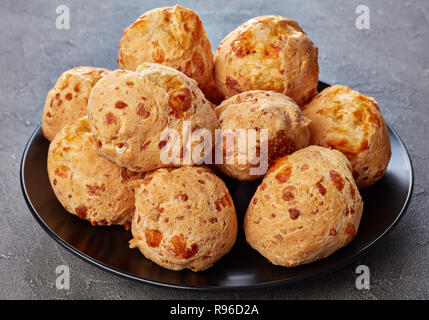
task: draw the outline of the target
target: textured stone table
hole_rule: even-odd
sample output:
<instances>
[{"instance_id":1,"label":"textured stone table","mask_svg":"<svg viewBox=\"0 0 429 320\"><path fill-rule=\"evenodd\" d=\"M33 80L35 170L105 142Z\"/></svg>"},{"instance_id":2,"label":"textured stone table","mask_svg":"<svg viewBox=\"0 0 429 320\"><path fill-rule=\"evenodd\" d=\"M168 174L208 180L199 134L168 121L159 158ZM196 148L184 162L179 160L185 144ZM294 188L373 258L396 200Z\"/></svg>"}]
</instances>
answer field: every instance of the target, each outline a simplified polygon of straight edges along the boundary
<instances>
[{"instance_id":1,"label":"textured stone table","mask_svg":"<svg viewBox=\"0 0 429 320\"><path fill-rule=\"evenodd\" d=\"M274 13L296 19L319 47L320 79L329 83L341 83L346 84L376 98L386 118L401 136L412 158L416 178L413 198L407 214L395 230L391 233L373 250L359 261L335 273L299 286L266 290L199 293L160 288L130 281L110 274L84 262L61 247L44 232L31 215L24 202L19 185L19 166L21 154L30 135L40 122L45 96L61 72L74 66L91 65L115 69L118 45L122 31L141 13L155 7L175 4L175 1L114 1L31 1L2 0L0 4L0 201L0 298L133 299L165 299L170 298L191 299L224 298L275 299L330 298L373 299L396 298L429 298L429 238L428 234L429 176L428 170L429 150L429 1L424 1L368 1L370 10L370 30L359 30L355 27L356 7L364 1L235 1L227 0L205 1L182 1L182 5L192 8L199 14L215 49L223 37L241 23L255 16ZM355 267L360 264L368 265L371 272L371 289L359 291L355 287ZM69 290L57 290L55 286L55 267L62 264L69 265L71 274L71 286ZM56 8L60 3L70 7L70 30L57 30L55 22L57 17Z\"/></svg>"}]
</instances>

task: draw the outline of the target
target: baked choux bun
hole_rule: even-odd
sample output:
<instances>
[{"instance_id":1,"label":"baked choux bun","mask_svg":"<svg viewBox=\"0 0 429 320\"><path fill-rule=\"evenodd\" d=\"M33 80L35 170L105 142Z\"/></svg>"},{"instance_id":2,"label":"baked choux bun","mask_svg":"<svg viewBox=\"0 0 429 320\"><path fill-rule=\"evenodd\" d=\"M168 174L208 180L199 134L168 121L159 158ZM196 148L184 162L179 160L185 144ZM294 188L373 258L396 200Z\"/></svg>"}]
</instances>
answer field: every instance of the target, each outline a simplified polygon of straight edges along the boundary
<instances>
[{"instance_id":1,"label":"baked choux bun","mask_svg":"<svg viewBox=\"0 0 429 320\"><path fill-rule=\"evenodd\" d=\"M376 101L372 98L366 96L343 85L335 85L324 90L320 93L305 107L304 114L311 119L310 129L312 136L312 143L325 147L333 148L342 152L349 160L353 169L353 176L359 188L366 188L381 179L386 171L391 155L391 150L389 134L384 120Z\"/></svg>"},{"instance_id":2,"label":"baked choux bun","mask_svg":"<svg viewBox=\"0 0 429 320\"><path fill-rule=\"evenodd\" d=\"M94 225L128 224L134 212L134 195L132 183L136 183L136 179L141 179L142 175L119 167L106 159L97 155L93 135L88 125L87 116L66 125L56 136L49 148L47 166L50 182L57 198L67 211L89 221Z\"/></svg>"},{"instance_id":3,"label":"baked choux bun","mask_svg":"<svg viewBox=\"0 0 429 320\"><path fill-rule=\"evenodd\" d=\"M223 162L217 166L221 171L231 177L241 180L253 180L262 177L274 160L309 145L310 141L309 120L302 113L300 108L293 100L282 94L272 91L255 90L241 93L223 101L215 110L222 130L232 129L231 133L225 131L225 138L218 137L218 141L222 140L222 145L218 144L217 153L223 154ZM234 135L233 163L228 163L227 156L232 154L232 148L226 147L229 133ZM248 129L254 129L259 133L253 137L248 133L238 134L244 129L246 133ZM256 152L250 153L248 145L256 140ZM266 138L262 137L261 129L268 129ZM244 156L247 161L239 161L240 156ZM266 158L264 171L261 166ZM245 148L240 150L240 144Z\"/></svg>"},{"instance_id":4,"label":"baked choux bun","mask_svg":"<svg viewBox=\"0 0 429 320\"><path fill-rule=\"evenodd\" d=\"M294 20L275 15L269 15L254 18L239 26L222 40L216 52L214 70L216 86L226 97L230 97L238 93L251 90L270 90L282 93L290 97L300 106L305 105L314 97L318 84L318 49L306 34Z\"/></svg>"},{"instance_id":5,"label":"baked choux bun","mask_svg":"<svg viewBox=\"0 0 429 320\"><path fill-rule=\"evenodd\" d=\"M136 71L116 70L98 82L91 93L88 105L88 113L89 123L96 139L98 154L105 157L120 166L139 172L146 172L162 167L189 165L195 164L195 159L190 157L192 151L199 142L195 141L189 141L188 136L196 130L206 130L214 142L214 131L219 125L211 103L206 99L194 80L174 69L161 65L149 63L144 63ZM165 140L164 129L177 131L178 139L172 139L171 144L178 148L171 148L180 152L180 163L166 163L161 156L161 150L169 147L170 143Z\"/></svg>"},{"instance_id":6,"label":"baked choux bun","mask_svg":"<svg viewBox=\"0 0 429 320\"><path fill-rule=\"evenodd\" d=\"M142 15L132 24L128 28L124 30L119 49L118 65L122 69L135 71L139 65L145 62L149 62L161 64L174 68L184 73L195 80L200 84L204 84L208 82L212 74L213 66L213 53L211 45L201 20L193 10L176 5L173 7L167 7L154 9L147 12Z\"/></svg>"},{"instance_id":7,"label":"baked choux bun","mask_svg":"<svg viewBox=\"0 0 429 320\"><path fill-rule=\"evenodd\" d=\"M91 90L97 81L111 71L105 69L92 67L75 67L75 68L65 71L59 78L52 90L50 90L47 96L44 108L42 122L42 129L45 137L50 141L54 139L56 134L67 124L72 121L76 120L86 115L86 110L89 96Z\"/></svg>"},{"instance_id":8,"label":"baked choux bun","mask_svg":"<svg viewBox=\"0 0 429 320\"><path fill-rule=\"evenodd\" d=\"M276 265L291 267L309 263L326 257L348 244L355 236L358 229L363 208L363 202L353 179L348 161L340 152L316 146L310 146L277 160L271 168L258 188L248 208L244 222L244 228L247 242L255 249L272 263Z\"/></svg>"},{"instance_id":9,"label":"baked choux bun","mask_svg":"<svg viewBox=\"0 0 429 320\"><path fill-rule=\"evenodd\" d=\"M233 201L223 181L208 169L204 167L182 167L177 169L165 168L156 170L148 174L136 190L136 211L132 220L131 229L133 238L130 242L130 247L139 249L145 257L165 268L172 270L189 269L193 271L201 271L209 268L232 248L235 242L237 234L237 220Z\"/></svg>"}]
</instances>

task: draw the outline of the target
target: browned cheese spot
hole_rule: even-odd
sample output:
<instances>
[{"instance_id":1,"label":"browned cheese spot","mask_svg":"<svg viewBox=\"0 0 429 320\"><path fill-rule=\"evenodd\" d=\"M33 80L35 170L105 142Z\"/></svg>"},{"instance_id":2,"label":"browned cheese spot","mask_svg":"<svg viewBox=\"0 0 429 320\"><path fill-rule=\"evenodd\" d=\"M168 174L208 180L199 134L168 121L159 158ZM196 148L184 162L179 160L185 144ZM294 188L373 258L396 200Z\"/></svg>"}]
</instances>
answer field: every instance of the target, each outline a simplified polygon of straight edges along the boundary
<instances>
[{"instance_id":1,"label":"browned cheese spot","mask_svg":"<svg viewBox=\"0 0 429 320\"><path fill-rule=\"evenodd\" d=\"M293 219L297 219L301 213L298 209L294 208L291 208L287 211L289 211L290 218Z\"/></svg>"},{"instance_id":2,"label":"browned cheese spot","mask_svg":"<svg viewBox=\"0 0 429 320\"><path fill-rule=\"evenodd\" d=\"M291 175L292 171L292 167L286 167L276 174L275 179L280 183L284 183L288 181Z\"/></svg>"},{"instance_id":3,"label":"browned cheese spot","mask_svg":"<svg viewBox=\"0 0 429 320\"><path fill-rule=\"evenodd\" d=\"M115 108L120 109L126 108L128 106L125 102L121 101L117 101L115 104Z\"/></svg>"},{"instance_id":4,"label":"browned cheese spot","mask_svg":"<svg viewBox=\"0 0 429 320\"><path fill-rule=\"evenodd\" d=\"M344 180L338 172L334 170L330 170L330 177L333 183L337 189L338 191L342 191L344 187Z\"/></svg>"}]
</instances>

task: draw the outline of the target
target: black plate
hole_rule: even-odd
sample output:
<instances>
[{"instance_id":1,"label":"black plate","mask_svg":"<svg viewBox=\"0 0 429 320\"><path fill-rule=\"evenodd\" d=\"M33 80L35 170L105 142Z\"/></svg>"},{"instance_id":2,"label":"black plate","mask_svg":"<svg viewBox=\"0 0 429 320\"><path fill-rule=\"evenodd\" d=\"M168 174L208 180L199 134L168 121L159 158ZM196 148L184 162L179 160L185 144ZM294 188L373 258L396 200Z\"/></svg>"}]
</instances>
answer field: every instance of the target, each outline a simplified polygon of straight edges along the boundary
<instances>
[{"instance_id":1,"label":"black plate","mask_svg":"<svg viewBox=\"0 0 429 320\"><path fill-rule=\"evenodd\" d=\"M140 281L169 287L206 290L262 287L276 285L290 285L332 272L353 261L373 246L393 228L404 214L411 196L413 184L413 177L411 161L405 148L396 132L388 124L391 141L392 155L385 177L377 183L361 192L364 200L364 210L360 226L356 237L349 245L327 258L311 264L289 269L273 265L246 244L242 227L243 218L249 202L259 182L241 182L227 178L224 179L234 200L238 216L239 226L239 235L234 248L213 267L203 272L182 271L178 272L166 270L144 258L137 249L132 250L128 248L128 242L132 235L122 227L93 227L87 222L67 213L56 198L49 182L46 165L49 142L44 138L40 126L32 135L24 151L21 166L21 184L24 197L31 212L44 229L58 242L73 253L103 269L125 277ZM320 83L319 91L328 85Z\"/></svg>"}]
</instances>

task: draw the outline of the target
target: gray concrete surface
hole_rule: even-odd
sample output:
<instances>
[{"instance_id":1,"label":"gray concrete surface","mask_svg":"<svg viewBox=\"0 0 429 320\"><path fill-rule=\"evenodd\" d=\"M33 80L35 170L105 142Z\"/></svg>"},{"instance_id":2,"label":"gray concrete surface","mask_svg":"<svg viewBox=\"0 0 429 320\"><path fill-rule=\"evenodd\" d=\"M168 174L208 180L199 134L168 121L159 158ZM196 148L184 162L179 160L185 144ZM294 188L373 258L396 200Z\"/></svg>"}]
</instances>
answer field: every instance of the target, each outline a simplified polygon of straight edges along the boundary
<instances>
[{"instance_id":1,"label":"gray concrete surface","mask_svg":"<svg viewBox=\"0 0 429 320\"><path fill-rule=\"evenodd\" d=\"M155 7L175 4L177 0L169 1L138 0L128 1L66 1L1 0L0 5L0 274L0 298L39 299L170 299L244 298L255 299L366 299L411 298L429 299L429 238L428 233L429 173L427 164L429 160L429 24L429 2L425 0L417 1L280 1L227 0L205 1L179 1L183 5L192 8L201 16L214 48L227 33L246 20L258 15L275 13L296 19L319 47L320 63L320 79L330 83L343 83L377 98L386 118L402 137L411 155L415 170L415 191L408 213L397 228L383 240L381 244L358 262L321 279L290 288L277 288L268 290L198 293L166 289L140 284L114 276L82 261L58 245L44 232L31 215L24 202L19 185L19 161L26 142L40 121L45 97L61 72L76 65L91 65L115 69L118 45L122 32L140 13ZM60 291L55 288L55 267L62 263L71 267L71 290ZM359 291L355 287L355 269L358 264L367 264L371 271L371 289ZM71 13L71 30L56 30L56 7L61 4L69 5ZM370 30L358 30L355 26L357 4L367 4L370 9Z\"/></svg>"}]
</instances>

